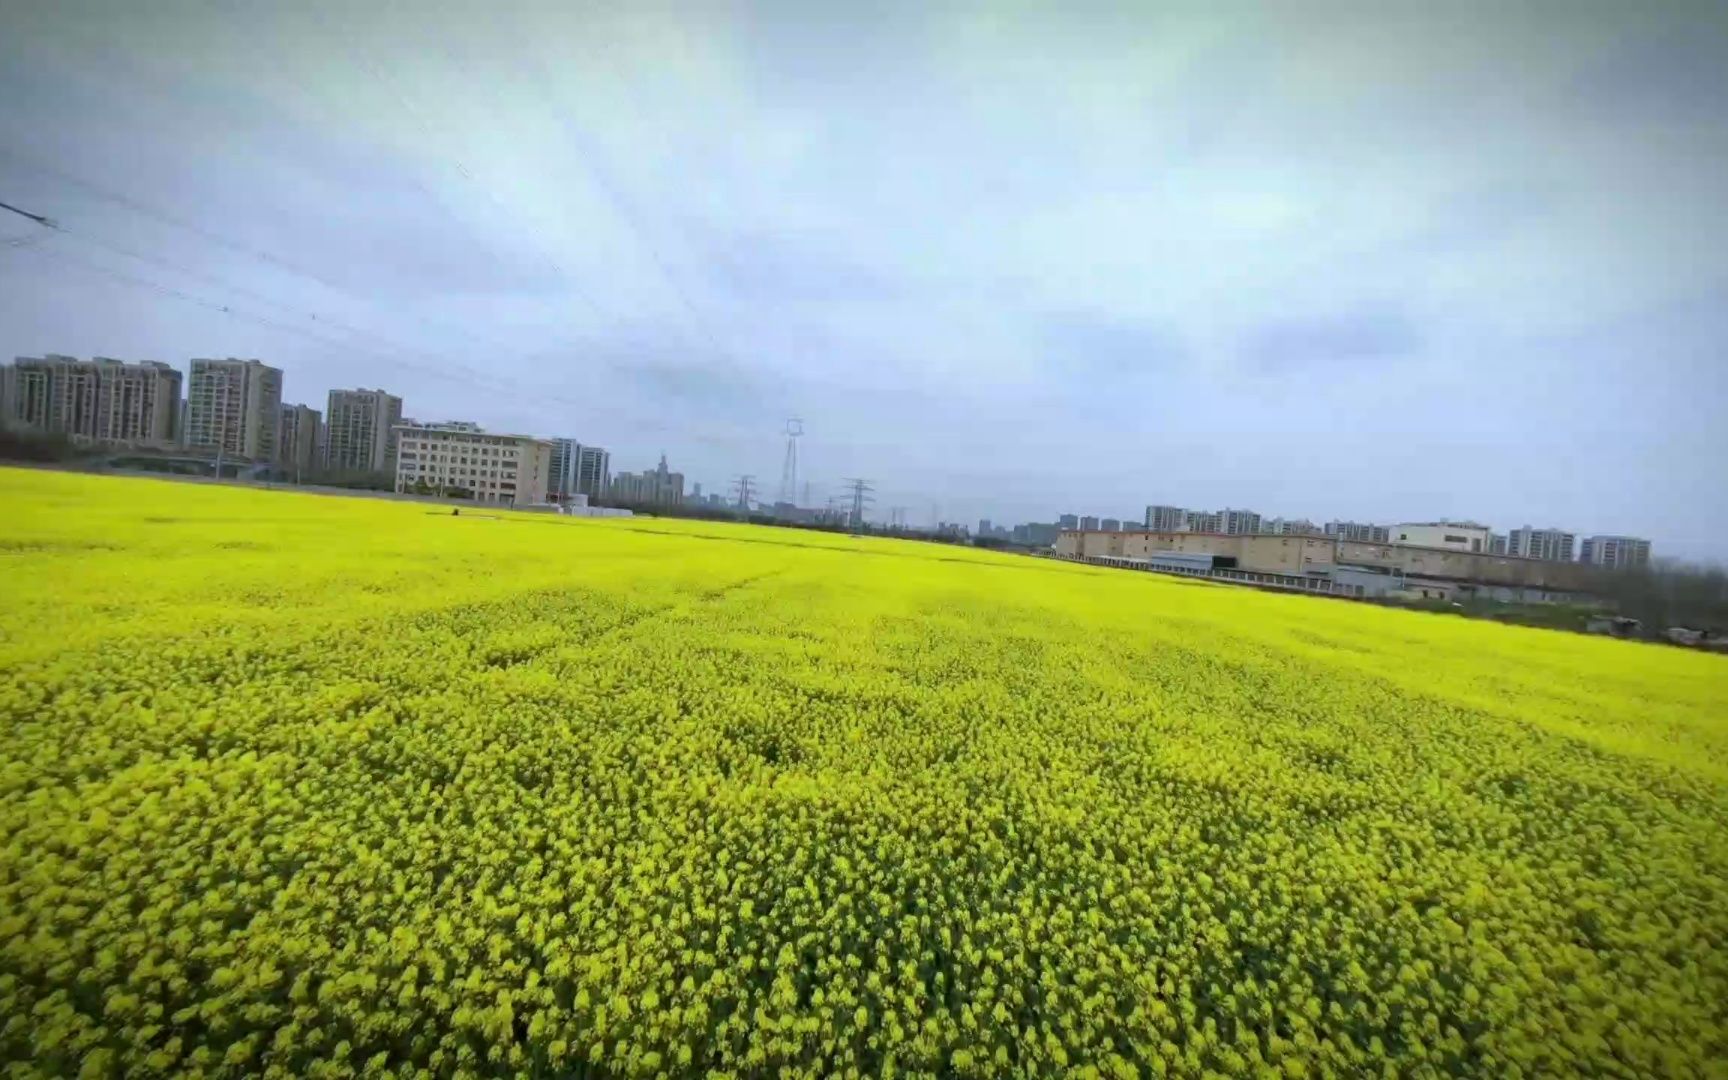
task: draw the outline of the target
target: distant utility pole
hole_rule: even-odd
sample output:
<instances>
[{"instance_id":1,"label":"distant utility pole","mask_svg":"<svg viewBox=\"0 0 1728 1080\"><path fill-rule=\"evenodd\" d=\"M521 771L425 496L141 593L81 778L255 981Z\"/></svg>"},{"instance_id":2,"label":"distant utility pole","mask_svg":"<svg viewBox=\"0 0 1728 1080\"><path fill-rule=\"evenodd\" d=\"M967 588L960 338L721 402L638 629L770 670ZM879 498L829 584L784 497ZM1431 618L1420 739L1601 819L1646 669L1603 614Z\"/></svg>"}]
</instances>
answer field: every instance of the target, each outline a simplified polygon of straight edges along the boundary
<instances>
[{"instance_id":1,"label":"distant utility pole","mask_svg":"<svg viewBox=\"0 0 1728 1080\"><path fill-rule=\"evenodd\" d=\"M747 517L753 494L753 488L754 476L750 474L743 474L735 478L733 485L733 489L737 496L737 501L741 517Z\"/></svg>"},{"instance_id":2,"label":"distant utility pole","mask_svg":"<svg viewBox=\"0 0 1728 1080\"><path fill-rule=\"evenodd\" d=\"M873 487L870 481L864 478L846 478L851 497L851 505L849 527L854 532L861 532L863 528L865 507L873 501Z\"/></svg>"},{"instance_id":3,"label":"distant utility pole","mask_svg":"<svg viewBox=\"0 0 1728 1080\"><path fill-rule=\"evenodd\" d=\"M786 447L779 496L782 502L795 503L797 496L798 451L798 441L803 433L802 419L792 418L785 422Z\"/></svg>"}]
</instances>

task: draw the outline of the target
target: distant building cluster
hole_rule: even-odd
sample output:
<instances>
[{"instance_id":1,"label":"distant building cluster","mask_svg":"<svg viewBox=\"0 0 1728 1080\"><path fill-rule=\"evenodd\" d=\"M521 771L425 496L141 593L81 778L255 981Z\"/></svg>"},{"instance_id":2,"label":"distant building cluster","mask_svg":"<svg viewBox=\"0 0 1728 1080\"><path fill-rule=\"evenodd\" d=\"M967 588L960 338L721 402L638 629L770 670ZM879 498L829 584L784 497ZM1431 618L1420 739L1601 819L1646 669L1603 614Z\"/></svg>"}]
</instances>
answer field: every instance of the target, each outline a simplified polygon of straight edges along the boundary
<instances>
[{"instance_id":1,"label":"distant building cluster","mask_svg":"<svg viewBox=\"0 0 1728 1080\"><path fill-rule=\"evenodd\" d=\"M284 371L255 359L192 359L185 375L165 363L51 355L19 358L0 368L0 429L65 437L80 445L116 451L175 454L261 470L300 482L372 477L405 493L422 493L516 506L555 504L584 507L614 491L608 451L567 438L549 439L487 432L473 421L420 422L404 416L404 398L383 389L330 389L324 411L284 400ZM682 487L682 476L670 474L655 491Z\"/></svg>"},{"instance_id":2,"label":"distant building cluster","mask_svg":"<svg viewBox=\"0 0 1728 1080\"><path fill-rule=\"evenodd\" d=\"M1527 525L1501 534L1478 522L1443 520L1386 525L1337 520L1319 526L1307 519L1268 518L1246 509L1196 510L1170 505L1147 505L1140 527L1111 528L1114 520L1066 513L1058 520L1062 529L1109 532L1190 533L1229 536L1317 536L1351 543L1390 544L1557 562L1581 562L1621 569L1648 565L1651 555L1650 540L1634 537L1601 535L1585 538L1580 548L1573 532L1558 528L1538 528Z\"/></svg>"}]
</instances>

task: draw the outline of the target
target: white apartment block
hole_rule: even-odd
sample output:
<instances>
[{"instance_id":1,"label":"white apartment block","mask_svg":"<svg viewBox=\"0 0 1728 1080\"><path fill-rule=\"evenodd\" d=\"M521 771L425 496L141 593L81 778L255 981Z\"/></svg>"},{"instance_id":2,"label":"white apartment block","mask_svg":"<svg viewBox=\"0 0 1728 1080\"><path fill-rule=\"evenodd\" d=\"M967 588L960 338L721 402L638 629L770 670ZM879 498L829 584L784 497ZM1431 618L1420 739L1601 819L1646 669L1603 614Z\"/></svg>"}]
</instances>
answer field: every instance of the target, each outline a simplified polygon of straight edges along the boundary
<instances>
[{"instance_id":1,"label":"white apartment block","mask_svg":"<svg viewBox=\"0 0 1728 1080\"><path fill-rule=\"evenodd\" d=\"M544 503L548 488L552 443L528 436L451 430L433 426L401 426L397 432L395 488L396 492L441 494L459 490L476 503L522 507Z\"/></svg>"},{"instance_id":2,"label":"white apartment block","mask_svg":"<svg viewBox=\"0 0 1728 1080\"><path fill-rule=\"evenodd\" d=\"M395 472L398 432L402 425L402 399L383 390L354 389L329 391L325 420L325 464L332 470L348 472L390 473ZM425 425L426 431L443 425Z\"/></svg>"},{"instance_id":3,"label":"white apartment block","mask_svg":"<svg viewBox=\"0 0 1728 1080\"><path fill-rule=\"evenodd\" d=\"M112 444L171 445L179 438L181 373L168 365L151 361L132 363L101 357L86 362L69 356L51 355L40 358L21 357L0 371L0 426L66 435L74 438Z\"/></svg>"},{"instance_id":4,"label":"white apartment block","mask_svg":"<svg viewBox=\"0 0 1728 1080\"><path fill-rule=\"evenodd\" d=\"M1490 530L1485 526L1467 522L1450 522L1442 520L1438 522L1397 524L1389 527L1390 543L1412 546L1482 553L1490 552Z\"/></svg>"},{"instance_id":5,"label":"white apartment block","mask_svg":"<svg viewBox=\"0 0 1728 1080\"><path fill-rule=\"evenodd\" d=\"M1521 528L1511 530L1508 539L1508 555L1551 561L1569 562L1573 560L1575 535L1559 528L1535 528L1527 525Z\"/></svg>"},{"instance_id":6,"label":"white apartment block","mask_svg":"<svg viewBox=\"0 0 1728 1080\"><path fill-rule=\"evenodd\" d=\"M1648 566L1651 555L1651 542L1646 539L1626 536L1608 535L1596 535L1583 539L1578 561L1618 569L1628 569Z\"/></svg>"},{"instance_id":7,"label":"white apartment block","mask_svg":"<svg viewBox=\"0 0 1728 1080\"><path fill-rule=\"evenodd\" d=\"M276 435L279 427L283 371L255 360L229 359L193 359L190 366L184 442L189 448L210 450L257 461L267 461L276 458Z\"/></svg>"}]
</instances>

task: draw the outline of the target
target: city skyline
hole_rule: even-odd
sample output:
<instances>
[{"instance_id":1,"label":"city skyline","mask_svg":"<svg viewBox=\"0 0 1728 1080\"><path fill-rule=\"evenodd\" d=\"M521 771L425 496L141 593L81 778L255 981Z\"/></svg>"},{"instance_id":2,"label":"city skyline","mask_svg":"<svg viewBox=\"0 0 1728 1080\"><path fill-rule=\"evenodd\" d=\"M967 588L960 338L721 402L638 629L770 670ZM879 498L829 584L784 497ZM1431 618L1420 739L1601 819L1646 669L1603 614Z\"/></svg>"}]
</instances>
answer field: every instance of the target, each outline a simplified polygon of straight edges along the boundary
<instances>
[{"instance_id":1,"label":"city skyline","mask_svg":"<svg viewBox=\"0 0 1728 1080\"><path fill-rule=\"evenodd\" d=\"M226 369L268 371L273 399L263 402L262 414L268 419L272 440L267 453L254 459L291 467L309 464L306 448L284 455L275 444L309 415L319 432L316 464L339 471L355 469L358 455L371 465L361 470L394 474L397 430L417 426L544 440L550 455L546 468L548 495L578 493L618 497L621 483L628 501L668 506L705 505L698 481L687 498L684 472L668 472L667 455L662 451L656 468L633 474L625 470L609 478L610 450L557 434L503 433L472 420L423 423L404 416L405 398L382 388L328 389L328 414L285 399L286 371L256 359L194 360L188 361L187 386L197 386L192 374L215 365ZM1375 536L1388 532L1389 526L1334 519L1321 526L1308 519L1266 515L1249 508L1187 508L1164 504L1148 504L1139 520L1128 514L1119 518L1063 512L991 531L989 518L981 519L977 535L1004 539L1028 528L1078 528L1083 530L1182 531L1228 535L1266 532L1291 534ZM1528 525L1496 533L1478 521L1444 519L1410 526L1433 531L1448 526L1482 534L1473 550L1560 561L1602 561L1574 548L1577 534L1558 528L1535 529ZM29 411L9 400L20 396L22 366L125 372L134 379L159 372L172 376L175 387L181 382L177 368L160 361L128 361L102 356L87 361L65 354L48 353L41 357L19 356L0 366L0 427L13 422L12 410ZM1588 539L1599 545L1609 542L1612 564L1623 558L1614 542L1626 540L1643 547L1641 561L1649 561L1650 539L1619 534L1595 534ZM941 517L935 504L928 525L911 524L912 530L970 529L966 523ZM347 441L360 443L345 450L330 435L329 417L341 417L345 410L354 414L338 421L338 433L348 428ZM166 416L177 412L197 423L190 396L168 404ZM1385 541L1440 545L1439 540L1389 534ZM48 408L49 400L37 392L35 408ZM231 449L238 445L238 435L227 431ZM668 495L668 478L675 482L676 493ZM197 449L197 437L180 445ZM57 407L68 410L73 400L69 397ZM133 441L163 443L159 437ZM71 430L62 424L52 430ZM889 525L886 517L875 523ZM87 378L79 373L71 381Z\"/></svg>"},{"instance_id":2,"label":"city skyline","mask_svg":"<svg viewBox=\"0 0 1728 1080\"><path fill-rule=\"evenodd\" d=\"M0 321L12 353L128 357L258 356L295 373L284 400L320 403L296 387L413 386L415 416L471 416L493 430L579 434L635 471L665 452L716 491L730 475L778 476L785 416L806 421L799 467L821 496L862 475L911 521L1042 520L1070 501L1114 516L1146 503L1252 506L1269 516L1386 521L1467 518L1650 537L1666 555L1728 559L1728 498L1715 463L1727 458L1728 227L1717 178L1728 169L1728 15L1682 3L1543 16L1512 9L996 12L894 10L863 26L757 6L669 13L508 7L490 15L327 5L234 10L184 2L140 7L73 0L12 11L0 45L0 199L56 222L59 232L8 214L0 236Z\"/></svg>"}]
</instances>

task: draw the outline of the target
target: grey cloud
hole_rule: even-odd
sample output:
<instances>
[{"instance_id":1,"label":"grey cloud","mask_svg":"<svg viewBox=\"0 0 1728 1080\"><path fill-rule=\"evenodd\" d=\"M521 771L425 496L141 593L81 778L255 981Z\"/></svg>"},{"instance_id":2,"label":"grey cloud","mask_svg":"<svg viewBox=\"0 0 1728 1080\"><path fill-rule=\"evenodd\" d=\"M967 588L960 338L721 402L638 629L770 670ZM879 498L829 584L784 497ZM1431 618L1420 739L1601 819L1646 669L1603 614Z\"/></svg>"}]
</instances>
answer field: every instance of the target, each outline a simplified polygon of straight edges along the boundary
<instances>
[{"instance_id":1,"label":"grey cloud","mask_svg":"<svg viewBox=\"0 0 1728 1080\"><path fill-rule=\"evenodd\" d=\"M1044 353L1052 367L1060 371L1128 377L1166 375L1185 360L1187 351L1179 334L1167 325L1096 313L1068 313L1045 318L1040 335Z\"/></svg>"},{"instance_id":2,"label":"grey cloud","mask_svg":"<svg viewBox=\"0 0 1728 1080\"><path fill-rule=\"evenodd\" d=\"M1325 316L1302 316L1263 323L1250 331L1242 346L1242 356L1251 369L1268 374L1282 374L1323 368L1351 361L1396 359L1414 354L1422 345L1422 335L1414 323L1402 312L1392 308L1365 307Z\"/></svg>"}]
</instances>

